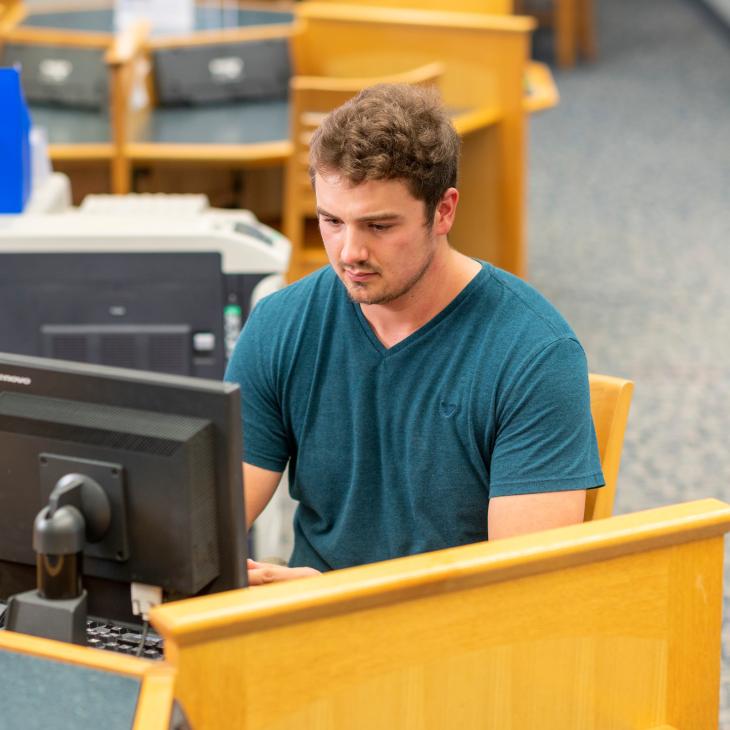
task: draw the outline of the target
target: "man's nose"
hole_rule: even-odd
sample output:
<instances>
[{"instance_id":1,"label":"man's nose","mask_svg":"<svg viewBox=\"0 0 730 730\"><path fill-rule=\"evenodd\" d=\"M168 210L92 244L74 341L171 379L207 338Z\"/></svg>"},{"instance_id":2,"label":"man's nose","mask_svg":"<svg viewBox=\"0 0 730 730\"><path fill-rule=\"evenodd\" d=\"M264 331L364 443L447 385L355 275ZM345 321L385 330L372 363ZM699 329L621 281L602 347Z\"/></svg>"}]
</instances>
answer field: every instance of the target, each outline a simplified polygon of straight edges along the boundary
<instances>
[{"instance_id":1,"label":"man's nose","mask_svg":"<svg viewBox=\"0 0 730 730\"><path fill-rule=\"evenodd\" d=\"M340 256L341 260L344 264L351 265L367 260L368 254L366 246L362 235L355 227L347 227L345 230L342 250Z\"/></svg>"}]
</instances>

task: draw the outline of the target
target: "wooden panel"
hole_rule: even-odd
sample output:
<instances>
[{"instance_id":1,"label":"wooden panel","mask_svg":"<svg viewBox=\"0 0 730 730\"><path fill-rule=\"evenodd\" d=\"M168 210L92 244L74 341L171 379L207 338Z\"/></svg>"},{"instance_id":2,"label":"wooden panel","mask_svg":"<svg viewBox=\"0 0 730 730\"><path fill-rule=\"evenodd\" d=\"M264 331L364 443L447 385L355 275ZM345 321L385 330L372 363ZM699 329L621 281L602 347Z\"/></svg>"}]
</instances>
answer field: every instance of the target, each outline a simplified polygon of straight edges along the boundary
<instances>
[{"instance_id":1,"label":"wooden panel","mask_svg":"<svg viewBox=\"0 0 730 730\"><path fill-rule=\"evenodd\" d=\"M402 72L434 61L443 63L445 68L441 87L446 103L455 108L467 109L492 105L497 101L510 110L521 109L523 73L527 62L530 33L536 24L530 18L487 16L472 14L331 5L312 2L300 4L296 12L303 25L303 33L294 39L296 74L327 76L376 76Z\"/></svg>"},{"instance_id":2,"label":"wooden panel","mask_svg":"<svg viewBox=\"0 0 730 730\"><path fill-rule=\"evenodd\" d=\"M316 578L196 599L155 609L152 621L165 637L168 659L178 667L178 690L195 728L240 727L248 730L302 728L499 728L503 730L618 730L661 727L713 728L717 723L722 584L722 534L730 528L730 505L713 500L703 500L491 543L484 543L330 573Z\"/></svg>"},{"instance_id":3,"label":"wooden panel","mask_svg":"<svg viewBox=\"0 0 730 730\"><path fill-rule=\"evenodd\" d=\"M459 0L455 2L451 0L357 0L357 4L361 5L385 7L396 7L416 9L493 14L509 14L513 12L513 0ZM338 3L341 0L324 0L328 2Z\"/></svg>"},{"instance_id":4,"label":"wooden panel","mask_svg":"<svg viewBox=\"0 0 730 730\"><path fill-rule=\"evenodd\" d=\"M150 39L148 46L152 49L174 48L227 43L267 40L290 37L294 31L290 21L290 13L285 13L281 24L248 26L224 28L212 30L199 31L193 34L157 37Z\"/></svg>"}]
</instances>

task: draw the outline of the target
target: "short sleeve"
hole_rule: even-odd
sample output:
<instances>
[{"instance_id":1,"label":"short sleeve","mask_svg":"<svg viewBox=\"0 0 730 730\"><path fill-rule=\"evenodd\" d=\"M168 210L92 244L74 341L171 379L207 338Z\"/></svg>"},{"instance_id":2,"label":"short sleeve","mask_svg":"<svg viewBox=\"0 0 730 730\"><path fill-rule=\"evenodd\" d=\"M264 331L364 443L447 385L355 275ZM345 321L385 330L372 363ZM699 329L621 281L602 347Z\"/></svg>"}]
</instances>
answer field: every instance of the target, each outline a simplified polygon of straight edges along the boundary
<instances>
[{"instance_id":1,"label":"short sleeve","mask_svg":"<svg viewBox=\"0 0 730 730\"><path fill-rule=\"evenodd\" d=\"M564 338L553 342L534 355L497 401L498 424L490 465L490 497L556 491L587 489L604 485L590 407L590 396L586 358L582 348L574 338Z\"/></svg>"},{"instance_id":2,"label":"short sleeve","mask_svg":"<svg viewBox=\"0 0 730 730\"><path fill-rule=\"evenodd\" d=\"M250 315L240 335L225 374L225 381L236 383L240 386L243 440L243 462L279 473L286 467L289 455L288 440L279 397L275 387L276 379L272 364L275 358L271 357L272 337L264 337L266 326L260 313L261 307L260 303Z\"/></svg>"}]
</instances>

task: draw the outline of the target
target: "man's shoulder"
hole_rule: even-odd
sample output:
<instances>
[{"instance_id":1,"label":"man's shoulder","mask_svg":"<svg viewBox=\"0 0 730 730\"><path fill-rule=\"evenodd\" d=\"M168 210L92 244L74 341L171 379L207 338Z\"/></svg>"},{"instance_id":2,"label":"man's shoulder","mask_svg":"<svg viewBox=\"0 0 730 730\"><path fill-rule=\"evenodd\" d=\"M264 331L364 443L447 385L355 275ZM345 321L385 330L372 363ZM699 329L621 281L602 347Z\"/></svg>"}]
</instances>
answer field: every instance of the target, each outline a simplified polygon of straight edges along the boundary
<instances>
[{"instance_id":1,"label":"man's shoulder","mask_svg":"<svg viewBox=\"0 0 730 730\"><path fill-rule=\"evenodd\" d=\"M497 308L504 319L504 326L508 329L528 330L539 339L561 339L566 338L575 339L575 334L565 318L551 302L531 284L502 269L488 265L488 269L491 276L492 297L500 304Z\"/></svg>"}]
</instances>

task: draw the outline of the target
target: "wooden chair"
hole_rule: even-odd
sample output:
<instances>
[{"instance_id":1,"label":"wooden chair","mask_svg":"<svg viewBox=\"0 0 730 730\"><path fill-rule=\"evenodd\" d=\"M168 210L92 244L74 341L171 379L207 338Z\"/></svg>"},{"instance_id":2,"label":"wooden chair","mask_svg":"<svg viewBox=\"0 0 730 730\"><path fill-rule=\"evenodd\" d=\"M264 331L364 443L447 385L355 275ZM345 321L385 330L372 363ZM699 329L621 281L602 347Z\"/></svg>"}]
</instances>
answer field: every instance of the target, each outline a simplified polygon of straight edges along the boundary
<instances>
[{"instance_id":1,"label":"wooden chair","mask_svg":"<svg viewBox=\"0 0 730 730\"><path fill-rule=\"evenodd\" d=\"M605 486L598 489L588 490L587 494L584 521L606 518L612 516L618 474L624 437L633 390L633 382L619 378L604 375L590 374L589 379L592 412L602 468L605 480Z\"/></svg>"},{"instance_id":2,"label":"wooden chair","mask_svg":"<svg viewBox=\"0 0 730 730\"><path fill-rule=\"evenodd\" d=\"M354 96L362 89L380 82L407 83L419 86L435 86L443 73L443 66L439 63L431 63L403 73L373 78L339 78L304 76L294 76L290 82L290 125L293 150L285 169L285 190L283 220L283 233L292 243L292 261L289 274L290 280L294 280L326 264L327 258L319 237L309 242L306 236L306 220L316 216L315 200L309 175L308 158L309 143L314 132L326 114Z\"/></svg>"}]
</instances>

